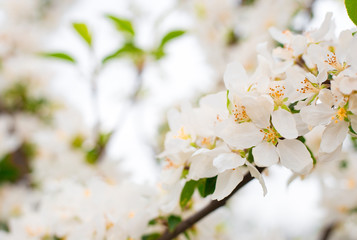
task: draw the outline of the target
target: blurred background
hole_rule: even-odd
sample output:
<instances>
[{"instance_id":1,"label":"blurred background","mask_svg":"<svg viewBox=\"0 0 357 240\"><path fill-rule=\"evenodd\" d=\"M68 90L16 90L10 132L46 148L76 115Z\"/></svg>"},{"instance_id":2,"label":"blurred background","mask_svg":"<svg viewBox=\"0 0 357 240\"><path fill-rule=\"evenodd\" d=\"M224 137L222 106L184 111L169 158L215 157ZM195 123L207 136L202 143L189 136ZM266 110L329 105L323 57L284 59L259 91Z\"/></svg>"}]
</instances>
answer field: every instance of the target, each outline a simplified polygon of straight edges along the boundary
<instances>
[{"instance_id":1,"label":"blurred background","mask_svg":"<svg viewBox=\"0 0 357 240\"><path fill-rule=\"evenodd\" d=\"M12 160L3 166L1 182L9 192L12 184L38 185L51 179L76 176L85 178L92 174L93 166L98 164L100 170L116 179L129 179L139 184L145 183L154 186L160 176L161 160L156 156L163 151L164 134L169 130L166 115L168 110L189 102L195 105L201 96L224 89L223 76L227 64L233 61L240 61L250 72L254 70L256 62L256 44L266 41L272 48L278 44L269 35L269 28L274 26L281 30L288 29L298 33L316 28L321 24L327 12L332 12L336 25L336 37L342 30L355 27L348 17L342 0L243 0L239 1L193 0L107 0L103 1L89 0L0 0L0 55L1 59L0 80L0 126L1 156ZM316 239L324 211L319 207L321 194L318 179L295 180L290 186L285 185L292 174L286 169L273 166L265 177L268 190L267 196L263 197L258 182L252 182L231 201L229 206L238 217L232 224L238 236L248 240L254 231L258 239L280 239L283 233L289 239ZM5 219L6 213L2 213L1 217ZM6 209L5 201L1 202Z\"/></svg>"}]
</instances>

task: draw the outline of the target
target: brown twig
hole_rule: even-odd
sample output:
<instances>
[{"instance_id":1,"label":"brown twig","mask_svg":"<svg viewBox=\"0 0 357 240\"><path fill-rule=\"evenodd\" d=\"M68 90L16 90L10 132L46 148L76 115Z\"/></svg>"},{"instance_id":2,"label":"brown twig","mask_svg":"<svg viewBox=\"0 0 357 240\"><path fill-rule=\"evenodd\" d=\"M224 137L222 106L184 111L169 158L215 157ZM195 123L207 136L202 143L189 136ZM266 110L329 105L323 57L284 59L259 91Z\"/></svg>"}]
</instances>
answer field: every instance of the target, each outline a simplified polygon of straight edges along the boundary
<instances>
[{"instance_id":1,"label":"brown twig","mask_svg":"<svg viewBox=\"0 0 357 240\"><path fill-rule=\"evenodd\" d=\"M321 233L321 235L320 240L328 240L331 236L333 232L337 225L337 223L335 222L333 223L332 223L326 226Z\"/></svg>"},{"instance_id":2,"label":"brown twig","mask_svg":"<svg viewBox=\"0 0 357 240\"><path fill-rule=\"evenodd\" d=\"M171 232L167 229L163 234L158 240L168 240L176 238L177 236L193 226L196 223L217 209L225 205L230 198L239 190L252 180L253 178L255 178L248 173L244 176L244 178L236 187L230 195L229 195L225 198L219 201L215 200L213 200L205 207L190 217L186 219L179 224L178 224L176 228L172 231ZM261 173L265 168L258 168L258 169Z\"/></svg>"}]
</instances>

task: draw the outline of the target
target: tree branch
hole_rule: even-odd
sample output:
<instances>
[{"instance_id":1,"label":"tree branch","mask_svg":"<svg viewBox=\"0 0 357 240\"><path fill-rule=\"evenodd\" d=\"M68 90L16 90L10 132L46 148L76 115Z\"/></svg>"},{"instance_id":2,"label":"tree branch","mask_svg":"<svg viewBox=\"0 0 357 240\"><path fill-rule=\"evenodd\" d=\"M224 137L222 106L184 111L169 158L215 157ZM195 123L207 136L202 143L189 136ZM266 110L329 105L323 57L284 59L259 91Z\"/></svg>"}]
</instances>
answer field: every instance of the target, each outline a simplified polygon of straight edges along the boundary
<instances>
[{"instance_id":1,"label":"tree branch","mask_svg":"<svg viewBox=\"0 0 357 240\"><path fill-rule=\"evenodd\" d=\"M158 240L170 240L175 238L180 234L184 232L188 229L190 228L196 223L217 209L225 205L230 198L239 190L252 180L254 177L247 173L244 177L243 179L236 187L232 192L232 193L225 198L219 201L215 200L213 200L205 207L190 217L178 224L176 228L172 231L171 232L167 229L163 234ZM258 167L259 172L261 172L266 168L260 168Z\"/></svg>"},{"instance_id":2,"label":"tree branch","mask_svg":"<svg viewBox=\"0 0 357 240\"><path fill-rule=\"evenodd\" d=\"M331 236L338 223L336 222L334 222L326 226L323 230L321 234L320 240L328 240Z\"/></svg>"}]
</instances>

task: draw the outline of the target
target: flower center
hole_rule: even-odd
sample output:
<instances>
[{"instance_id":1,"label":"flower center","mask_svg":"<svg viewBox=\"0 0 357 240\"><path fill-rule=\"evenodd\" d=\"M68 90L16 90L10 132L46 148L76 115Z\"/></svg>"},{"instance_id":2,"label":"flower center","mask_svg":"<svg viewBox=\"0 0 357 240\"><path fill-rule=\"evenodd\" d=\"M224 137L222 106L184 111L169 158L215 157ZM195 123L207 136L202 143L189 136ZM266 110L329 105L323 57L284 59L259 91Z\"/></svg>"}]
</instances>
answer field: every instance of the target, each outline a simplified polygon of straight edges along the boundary
<instances>
[{"instance_id":1,"label":"flower center","mask_svg":"<svg viewBox=\"0 0 357 240\"><path fill-rule=\"evenodd\" d=\"M303 93L318 93L320 89L316 87L306 78L304 80L300 82L303 86L299 89L295 90L298 92Z\"/></svg>"},{"instance_id":2,"label":"flower center","mask_svg":"<svg viewBox=\"0 0 357 240\"><path fill-rule=\"evenodd\" d=\"M177 168L179 167L179 165L174 163L170 158L166 157L165 159L166 165L165 164L164 169Z\"/></svg>"},{"instance_id":3,"label":"flower center","mask_svg":"<svg viewBox=\"0 0 357 240\"><path fill-rule=\"evenodd\" d=\"M270 142L274 144L275 146L278 142L278 140L281 136L274 127L268 127L265 129L261 129L260 132L264 133L264 135L263 140L264 140L270 143Z\"/></svg>"},{"instance_id":4,"label":"flower center","mask_svg":"<svg viewBox=\"0 0 357 240\"><path fill-rule=\"evenodd\" d=\"M175 136L174 137L174 138L178 138L184 140L186 140L192 137L190 135L185 133L184 128L185 127L181 127L177 135Z\"/></svg>"},{"instance_id":5,"label":"flower center","mask_svg":"<svg viewBox=\"0 0 357 240\"><path fill-rule=\"evenodd\" d=\"M341 107L340 107L337 112L336 115L331 117L331 119L335 121L335 123L338 123L338 121L341 121L346 119L347 117L347 110L345 108Z\"/></svg>"},{"instance_id":6,"label":"flower center","mask_svg":"<svg viewBox=\"0 0 357 240\"><path fill-rule=\"evenodd\" d=\"M276 106L281 106L284 102L285 100L284 95L285 97L284 89L285 91L285 86L282 86L278 84L279 85L272 86L274 87L269 87L269 94L273 99Z\"/></svg>"},{"instance_id":7,"label":"flower center","mask_svg":"<svg viewBox=\"0 0 357 240\"><path fill-rule=\"evenodd\" d=\"M240 123L245 122L249 122L250 120L249 116L247 115L245 106L235 104L233 110L232 108L232 113L234 116L235 122Z\"/></svg>"},{"instance_id":8,"label":"flower center","mask_svg":"<svg viewBox=\"0 0 357 240\"><path fill-rule=\"evenodd\" d=\"M345 66L340 64L337 60L336 55L334 53L330 54L328 52L327 56L327 60L323 61L325 62L329 64L329 65L333 67L339 72L343 71L345 68Z\"/></svg>"}]
</instances>

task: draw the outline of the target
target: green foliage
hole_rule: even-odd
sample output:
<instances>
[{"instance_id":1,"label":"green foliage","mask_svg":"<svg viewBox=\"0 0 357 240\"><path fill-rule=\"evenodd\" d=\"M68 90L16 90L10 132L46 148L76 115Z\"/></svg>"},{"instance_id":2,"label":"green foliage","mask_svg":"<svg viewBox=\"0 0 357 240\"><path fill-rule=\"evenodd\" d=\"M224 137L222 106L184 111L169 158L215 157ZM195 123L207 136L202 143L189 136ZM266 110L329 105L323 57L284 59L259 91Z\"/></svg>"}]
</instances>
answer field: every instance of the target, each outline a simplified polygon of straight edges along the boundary
<instances>
[{"instance_id":1,"label":"green foliage","mask_svg":"<svg viewBox=\"0 0 357 240\"><path fill-rule=\"evenodd\" d=\"M167 220L168 226L168 228L170 232L174 231L176 227L182 220L180 216L174 215L170 215Z\"/></svg>"},{"instance_id":2,"label":"green foliage","mask_svg":"<svg viewBox=\"0 0 357 240\"><path fill-rule=\"evenodd\" d=\"M112 21L115 25L118 31L122 32L123 33L130 39L132 39L135 35L135 31L134 29L131 21L127 19L117 17L109 14L105 16Z\"/></svg>"},{"instance_id":3,"label":"green foliage","mask_svg":"<svg viewBox=\"0 0 357 240\"><path fill-rule=\"evenodd\" d=\"M61 238L56 236L49 236L47 235L41 238L43 239L40 240L65 240L65 238Z\"/></svg>"},{"instance_id":4,"label":"green foliage","mask_svg":"<svg viewBox=\"0 0 357 240\"><path fill-rule=\"evenodd\" d=\"M357 1L355 0L345 0L345 4L347 11L348 15L354 24L357 25Z\"/></svg>"},{"instance_id":5,"label":"green foliage","mask_svg":"<svg viewBox=\"0 0 357 240\"><path fill-rule=\"evenodd\" d=\"M125 57L129 57L135 60L143 56L144 55L144 51L136 46L131 42L129 42L125 44L120 48L113 53L105 57L102 61L103 64L107 63L107 62L116 58Z\"/></svg>"},{"instance_id":6,"label":"green foliage","mask_svg":"<svg viewBox=\"0 0 357 240\"><path fill-rule=\"evenodd\" d=\"M180 198L180 204L181 208L184 208L188 203L191 199L195 189L197 185L197 182L193 180L187 181L181 193Z\"/></svg>"},{"instance_id":7,"label":"green foliage","mask_svg":"<svg viewBox=\"0 0 357 240\"><path fill-rule=\"evenodd\" d=\"M179 178L183 179L187 177L185 176L187 176L189 172L189 168L187 167L186 167L182 170L181 177Z\"/></svg>"},{"instance_id":8,"label":"green foliage","mask_svg":"<svg viewBox=\"0 0 357 240\"><path fill-rule=\"evenodd\" d=\"M253 146L251 149L250 147L247 158L248 162L253 163L254 161L254 157L252 152Z\"/></svg>"},{"instance_id":9,"label":"green foliage","mask_svg":"<svg viewBox=\"0 0 357 240\"><path fill-rule=\"evenodd\" d=\"M42 118L45 119L49 118L50 112L50 104L48 100L42 97L34 97L30 95L27 85L23 82L18 82L0 94L0 111L11 113L20 112L24 112L37 115Z\"/></svg>"},{"instance_id":10,"label":"green foliage","mask_svg":"<svg viewBox=\"0 0 357 240\"><path fill-rule=\"evenodd\" d=\"M76 61L73 57L68 54L60 52L47 52L39 54L44 57L57 59L60 60L72 63L76 63Z\"/></svg>"},{"instance_id":11,"label":"green foliage","mask_svg":"<svg viewBox=\"0 0 357 240\"><path fill-rule=\"evenodd\" d=\"M205 178L198 180L197 187L198 190L202 198L206 197L214 192L216 184L217 176L210 178Z\"/></svg>"},{"instance_id":12,"label":"green foliage","mask_svg":"<svg viewBox=\"0 0 357 240\"><path fill-rule=\"evenodd\" d=\"M9 232L9 228L8 223L4 222L5 221L0 221L0 231L2 231Z\"/></svg>"},{"instance_id":13,"label":"green foliage","mask_svg":"<svg viewBox=\"0 0 357 240\"><path fill-rule=\"evenodd\" d=\"M142 236L141 240L156 240L160 238L161 234L159 233L153 233L149 234Z\"/></svg>"},{"instance_id":14,"label":"green foliage","mask_svg":"<svg viewBox=\"0 0 357 240\"><path fill-rule=\"evenodd\" d=\"M98 137L95 145L93 148L86 152L86 159L87 163L91 164L95 164L99 161L102 154L109 140L112 133L100 133Z\"/></svg>"},{"instance_id":15,"label":"green foliage","mask_svg":"<svg viewBox=\"0 0 357 240\"><path fill-rule=\"evenodd\" d=\"M7 154L0 159L0 184L7 182L15 183L21 180L31 171L30 166L30 161L35 155L36 150L34 145L29 143L23 143L20 147L13 152Z\"/></svg>"},{"instance_id":16,"label":"green foliage","mask_svg":"<svg viewBox=\"0 0 357 240\"><path fill-rule=\"evenodd\" d=\"M254 4L255 2L255 0L241 0L241 5L244 6L250 6Z\"/></svg>"},{"instance_id":17,"label":"green foliage","mask_svg":"<svg viewBox=\"0 0 357 240\"><path fill-rule=\"evenodd\" d=\"M85 140L83 136L80 134L79 134L75 136L74 137L71 141L71 147L75 149L79 149L83 147L82 146Z\"/></svg>"},{"instance_id":18,"label":"green foliage","mask_svg":"<svg viewBox=\"0 0 357 240\"><path fill-rule=\"evenodd\" d=\"M159 46L159 48L164 48L165 45L169 42L181 36L186 33L184 30L174 30L169 32L163 37Z\"/></svg>"},{"instance_id":19,"label":"green foliage","mask_svg":"<svg viewBox=\"0 0 357 240\"><path fill-rule=\"evenodd\" d=\"M75 30L82 38L88 45L90 48L92 45L92 38L91 34L88 29L87 25L84 23L80 23L76 22L78 23L73 23L72 25Z\"/></svg>"},{"instance_id":20,"label":"green foliage","mask_svg":"<svg viewBox=\"0 0 357 240\"><path fill-rule=\"evenodd\" d=\"M228 46L232 46L238 43L239 43L240 39L238 35L234 32L234 29L230 29L227 34L226 37L226 43Z\"/></svg>"},{"instance_id":21,"label":"green foliage","mask_svg":"<svg viewBox=\"0 0 357 240\"><path fill-rule=\"evenodd\" d=\"M299 110L295 110L295 106L297 105L298 101L295 102L290 104L289 105L288 107L292 114L293 113L298 113L301 111Z\"/></svg>"},{"instance_id":22,"label":"green foliage","mask_svg":"<svg viewBox=\"0 0 357 240\"><path fill-rule=\"evenodd\" d=\"M154 56L156 60L158 60L162 58L166 55L165 50L166 45L173 40L177 38L178 38L186 33L186 31L182 30L173 30L164 35L158 47L153 51L152 50L152 55Z\"/></svg>"},{"instance_id":23,"label":"green foliage","mask_svg":"<svg viewBox=\"0 0 357 240\"><path fill-rule=\"evenodd\" d=\"M342 169L347 169L348 168L348 164L349 165L347 160L341 160L339 163L339 168Z\"/></svg>"}]
</instances>

